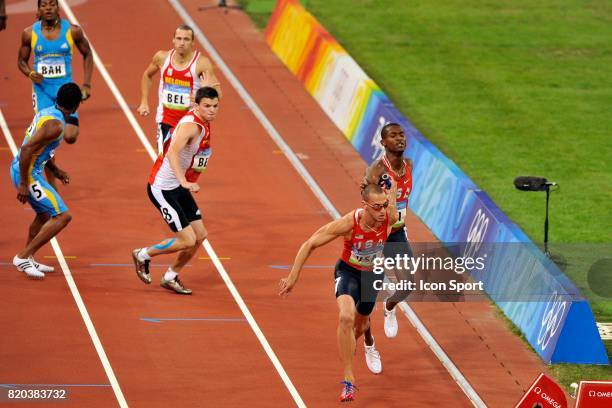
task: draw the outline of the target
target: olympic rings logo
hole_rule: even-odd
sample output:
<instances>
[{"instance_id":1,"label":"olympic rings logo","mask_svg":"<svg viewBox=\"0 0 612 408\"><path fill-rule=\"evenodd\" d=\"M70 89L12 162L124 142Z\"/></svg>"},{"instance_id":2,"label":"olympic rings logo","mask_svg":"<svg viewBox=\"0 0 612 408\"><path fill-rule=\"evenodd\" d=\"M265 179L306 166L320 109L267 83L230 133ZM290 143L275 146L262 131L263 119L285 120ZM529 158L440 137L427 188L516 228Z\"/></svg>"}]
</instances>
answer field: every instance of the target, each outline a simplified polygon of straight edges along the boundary
<instances>
[{"instance_id":1,"label":"olympic rings logo","mask_svg":"<svg viewBox=\"0 0 612 408\"><path fill-rule=\"evenodd\" d=\"M481 246L488 228L489 222L489 217L479 208L473 219L467 234L466 243L463 255L464 258L473 258L478 252Z\"/></svg>"},{"instance_id":2,"label":"olympic rings logo","mask_svg":"<svg viewBox=\"0 0 612 408\"><path fill-rule=\"evenodd\" d=\"M561 324L564 313L568 303L567 301L563 301L555 290L549 299L544 311L544 315L541 322L541 326L538 334L537 343L541 348L542 352L546 349L552 339L555 335Z\"/></svg>"}]
</instances>

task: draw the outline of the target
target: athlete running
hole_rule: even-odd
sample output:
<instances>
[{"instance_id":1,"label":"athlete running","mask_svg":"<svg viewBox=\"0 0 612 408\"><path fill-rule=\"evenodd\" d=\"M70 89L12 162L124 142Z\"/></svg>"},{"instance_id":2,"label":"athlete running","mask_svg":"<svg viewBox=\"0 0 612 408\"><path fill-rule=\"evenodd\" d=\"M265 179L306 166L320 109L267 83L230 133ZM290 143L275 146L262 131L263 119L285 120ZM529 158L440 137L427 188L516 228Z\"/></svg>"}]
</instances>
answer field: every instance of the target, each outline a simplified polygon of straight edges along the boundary
<instances>
[{"instance_id":1,"label":"athlete running","mask_svg":"<svg viewBox=\"0 0 612 408\"><path fill-rule=\"evenodd\" d=\"M211 62L198 51L194 50L194 33L192 28L186 25L181 25L175 31L173 39L173 49L169 51L159 51L154 54L152 61L143 74L141 81L141 102L136 111L144 117L150 113L148 99L153 77L157 72L161 73L158 91L159 102L156 113L158 154L163 153L164 143L168 140L171 130L188 111L193 104L196 90L204 86L209 86L216 89L220 100L221 96L220 85L214 73Z\"/></svg>"},{"instance_id":2,"label":"athlete running","mask_svg":"<svg viewBox=\"0 0 612 408\"><path fill-rule=\"evenodd\" d=\"M67 118L78 109L82 97L80 88L74 83L63 84L59 90L55 106L44 109L37 113L27 131L21 147L17 155L12 161L10 171L13 183L18 190L17 199L24 204L27 200L36 213L35 217L29 229L26 247L13 258L13 263L19 271L25 272L30 278L44 278L44 272L53 272L53 268L36 262L33 257L39 249L68 225L72 218L65 203L56 191L47 181L43 175L43 168L47 165L57 178L65 184L69 182L68 174L49 161L53 156L63 139Z\"/></svg>"},{"instance_id":3,"label":"athlete running","mask_svg":"<svg viewBox=\"0 0 612 408\"><path fill-rule=\"evenodd\" d=\"M404 152L406 148L406 138L403 130L398 123L388 123L381 130L381 142L385 150L383 156L377 160L367 169L364 184L377 184L383 174L388 174L397 185L397 208L399 217L392 227L392 231L387 240L384 250L384 256L388 258L394 258L398 255L412 257L412 252L408 241L405 220L410 194L412 190L412 162L404 157ZM396 336L398 331L398 325L396 315L396 305L402 301L409 295L410 291L406 290L402 291L398 290L383 303L384 317L384 330L387 337L392 338ZM394 269L397 280L404 280L411 279L410 275L403 274Z\"/></svg>"},{"instance_id":4,"label":"athlete running","mask_svg":"<svg viewBox=\"0 0 612 408\"><path fill-rule=\"evenodd\" d=\"M378 184L369 184L362 191L362 208L352 211L341 218L331 222L319 229L300 247L289 276L280 280L280 296L286 296L292 291L298 280L302 268L312 251L340 237L344 238L344 248L342 254L335 267L335 291L339 314L339 323L337 333L339 352L344 369L343 389L339 401L352 401L355 397L355 379L353 371L353 358L355 353L356 341L369 327L370 323L369 317L374 308L378 292L376 282L382 280L382 275L373 274L374 260L382 256L383 248L392 227L398 220L396 205L396 187L393 183L391 189L387 194ZM381 362L372 337L371 346L366 345L366 360L370 357Z\"/></svg>"},{"instance_id":5,"label":"athlete running","mask_svg":"<svg viewBox=\"0 0 612 408\"><path fill-rule=\"evenodd\" d=\"M67 20L60 18L58 0L38 0L38 6L37 13L39 20L23 30L18 57L18 66L21 72L31 80L33 89L32 96L35 113L55 105L57 93L61 86L67 83L73 82L72 71L72 57L75 46L83 56L84 81L81 87L82 99L86 101L91 95L91 81L93 70L93 56L89 43L80 27L72 24ZM64 133L64 140L71 144L76 142L79 132L79 116L75 113L67 117ZM55 177L50 168L45 171L48 181L55 189ZM34 56L32 69L28 64L32 52ZM49 167L54 164L54 158L48 162Z\"/></svg>"},{"instance_id":6,"label":"athlete running","mask_svg":"<svg viewBox=\"0 0 612 408\"><path fill-rule=\"evenodd\" d=\"M160 255L178 252L178 256L162 277L161 286L180 294L192 294L191 289L185 288L179 277L181 270L194 255L197 249L206 238L207 232L202 221L201 213L192 195L200 190L197 179L206 169L212 153L211 144L210 122L214 120L219 108L219 99L217 91L210 87L202 87L195 93L195 107L180 120L164 147L164 151L158 157L151 172L147 189L149 198L159 211L175 236L150 247L133 250L132 256L138 277L146 284L150 284L152 280L149 270L150 258Z\"/></svg>"}]
</instances>

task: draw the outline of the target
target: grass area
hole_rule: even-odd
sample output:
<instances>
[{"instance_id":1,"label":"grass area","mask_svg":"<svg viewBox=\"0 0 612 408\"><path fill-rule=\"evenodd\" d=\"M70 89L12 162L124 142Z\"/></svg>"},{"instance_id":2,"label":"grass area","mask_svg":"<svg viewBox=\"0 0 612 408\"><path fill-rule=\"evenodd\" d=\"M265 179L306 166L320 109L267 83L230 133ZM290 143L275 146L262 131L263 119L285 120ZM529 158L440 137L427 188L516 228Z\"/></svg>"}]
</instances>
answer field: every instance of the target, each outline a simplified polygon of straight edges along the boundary
<instances>
[{"instance_id":1,"label":"grass area","mask_svg":"<svg viewBox=\"0 0 612 408\"><path fill-rule=\"evenodd\" d=\"M369 0L305 0L301 2L326 27L414 124L496 202L498 206L536 242L543 241L545 193L525 193L514 189L512 182L517 175L541 175L560 184L561 189L551 194L550 217L550 236L553 254L561 259L560 265L590 301L598 321L612 321L611 270L600 272L596 280L588 280L590 267L599 259L612 257L612 130L612 76L609 68L612 64L612 3L593 0L497 0L381 1ZM560 365L553 367L558 379L564 383L568 378L612 378L612 368L575 366ZM269 0L242 0L260 28L264 28L273 4Z\"/></svg>"}]
</instances>

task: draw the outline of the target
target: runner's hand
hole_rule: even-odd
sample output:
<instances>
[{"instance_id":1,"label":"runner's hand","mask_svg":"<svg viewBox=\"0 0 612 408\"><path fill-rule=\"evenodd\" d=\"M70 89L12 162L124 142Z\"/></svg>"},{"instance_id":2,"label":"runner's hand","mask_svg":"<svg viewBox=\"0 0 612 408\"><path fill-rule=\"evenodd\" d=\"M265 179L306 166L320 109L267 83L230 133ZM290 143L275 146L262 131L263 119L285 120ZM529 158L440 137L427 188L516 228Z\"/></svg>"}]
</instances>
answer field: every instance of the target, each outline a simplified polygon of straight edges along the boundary
<instances>
[{"instance_id":1,"label":"runner's hand","mask_svg":"<svg viewBox=\"0 0 612 408\"><path fill-rule=\"evenodd\" d=\"M295 285L296 282L292 279L292 278L288 277L280 280L279 285L280 289L279 294L279 296L284 297L286 297L291 291Z\"/></svg>"},{"instance_id":2,"label":"runner's hand","mask_svg":"<svg viewBox=\"0 0 612 408\"><path fill-rule=\"evenodd\" d=\"M27 201L29 194L28 186L26 185L20 185L18 189L18 193L17 198L21 203L25 203Z\"/></svg>"},{"instance_id":3,"label":"runner's hand","mask_svg":"<svg viewBox=\"0 0 612 408\"><path fill-rule=\"evenodd\" d=\"M137 110L137 114L138 113L142 116L147 116L149 113L150 112L149 107L147 103L142 103L138 106Z\"/></svg>"},{"instance_id":4,"label":"runner's hand","mask_svg":"<svg viewBox=\"0 0 612 408\"><path fill-rule=\"evenodd\" d=\"M69 184L70 181L68 173L58 168L56 168L54 172L55 177L59 179L64 185Z\"/></svg>"},{"instance_id":5,"label":"runner's hand","mask_svg":"<svg viewBox=\"0 0 612 408\"><path fill-rule=\"evenodd\" d=\"M181 183L181 186L186 189L190 192L196 193L200 190L200 186L196 183L193 183L185 181L184 183Z\"/></svg>"},{"instance_id":6,"label":"runner's hand","mask_svg":"<svg viewBox=\"0 0 612 408\"><path fill-rule=\"evenodd\" d=\"M91 96L91 85L87 84L83 84L81 87L82 101L84 101L90 98Z\"/></svg>"},{"instance_id":7,"label":"runner's hand","mask_svg":"<svg viewBox=\"0 0 612 408\"><path fill-rule=\"evenodd\" d=\"M43 75L35 71L31 71L29 75L30 80L36 84L41 84L44 78Z\"/></svg>"}]
</instances>

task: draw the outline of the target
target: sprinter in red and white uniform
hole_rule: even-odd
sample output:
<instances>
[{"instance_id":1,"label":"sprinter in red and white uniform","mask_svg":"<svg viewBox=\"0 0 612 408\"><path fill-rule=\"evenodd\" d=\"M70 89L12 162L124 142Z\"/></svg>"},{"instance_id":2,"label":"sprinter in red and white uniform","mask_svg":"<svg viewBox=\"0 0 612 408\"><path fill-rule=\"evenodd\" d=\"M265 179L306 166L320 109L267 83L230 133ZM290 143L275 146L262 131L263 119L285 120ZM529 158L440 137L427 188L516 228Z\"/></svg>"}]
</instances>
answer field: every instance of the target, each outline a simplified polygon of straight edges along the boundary
<instances>
[{"instance_id":1,"label":"sprinter in red and white uniform","mask_svg":"<svg viewBox=\"0 0 612 408\"><path fill-rule=\"evenodd\" d=\"M161 155L157 158L150 175L147 189L149 197L173 232L175 236L150 247L134 249L132 255L138 277L146 284L150 284L152 280L149 270L150 259L154 256L178 252L178 256L162 277L161 286L180 294L191 294L191 290L185 288L177 275L191 258L207 236L207 232L202 221L201 213L192 195L200 190L197 179L206 169L212 153L211 144L210 122L215 119L219 108L218 92L212 87L202 87L195 94L195 107L184 116L175 127Z\"/></svg>"},{"instance_id":2,"label":"sprinter in red and white uniform","mask_svg":"<svg viewBox=\"0 0 612 408\"><path fill-rule=\"evenodd\" d=\"M153 77L157 72L161 72L158 94L159 102L156 115L157 129L157 140L158 154L163 154L164 144L168 140L171 129L175 127L179 121L191 108L196 90L204 86L209 86L215 88L221 98L220 85L214 73L211 62L199 52L194 49L194 34L192 28L186 25L182 25L175 30L173 41L174 49L167 51L158 51L144 73L141 80L141 101L137 111L140 115L145 116L150 113L148 99Z\"/></svg>"},{"instance_id":3,"label":"sprinter in red and white uniform","mask_svg":"<svg viewBox=\"0 0 612 408\"><path fill-rule=\"evenodd\" d=\"M377 275L373 272L374 260L383 256L383 248L393 224L397 222L398 216L396 208L396 188L394 182L388 194L378 184L370 184L362 190L362 208L352 211L341 218L322 227L309 238L300 248L289 275L280 281L280 295L285 296L290 293L296 284L303 266L313 250L330 242L339 237L344 237L344 248L342 254L335 267L335 292L339 313L338 338L339 352L344 368L343 390L340 396L340 401L352 401L355 393L353 363L357 339L369 328L369 316L374 309L380 281L384 275ZM371 337L371 344L366 343L366 360L368 366L373 365L381 371L380 356Z\"/></svg>"},{"instance_id":4,"label":"sprinter in red and white uniform","mask_svg":"<svg viewBox=\"0 0 612 408\"><path fill-rule=\"evenodd\" d=\"M397 206L399 217L392 230L384 250L384 257L394 258L398 255L412 257L413 255L408 241L405 220L409 202L409 197L412 191L412 162L404 157L406 146L406 138L403 130L398 123L387 123L381 130L381 143L385 150L383 156L377 160L366 170L365 183L378 184L382 175L387 173L397 185ZM386 336L392 338L397 335L398 329L395 306L409 295L409 290L398 290L384 302L384 328ZM399 282L412 279L409 273L393 270Z\"/></svg>"}]
</instances>

